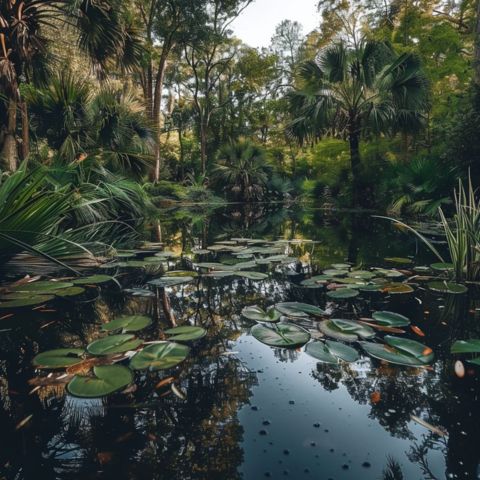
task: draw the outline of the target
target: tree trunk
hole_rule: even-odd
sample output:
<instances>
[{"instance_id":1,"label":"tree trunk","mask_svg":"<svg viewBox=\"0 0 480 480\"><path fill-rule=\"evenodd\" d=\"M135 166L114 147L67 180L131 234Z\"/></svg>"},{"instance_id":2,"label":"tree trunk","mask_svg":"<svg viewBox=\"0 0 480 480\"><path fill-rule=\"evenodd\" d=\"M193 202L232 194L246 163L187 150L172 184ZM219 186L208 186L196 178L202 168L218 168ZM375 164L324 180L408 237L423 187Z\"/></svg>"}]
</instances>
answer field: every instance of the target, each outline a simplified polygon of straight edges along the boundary
<instances>
[{"instance_id":1,"label":"tree trunk","mask_svg":"<svg viewBox=\"0 0 480 480\"><path fill-rule=\"evenodd\" d=\"M205 175L206 173L206 168L207 146L207 127L204 120L202 118L200 126L200 132L201 162L202 174Z\"/></svg>"},{"instance_id":2,"label":"tree trunk","mask_svg":"<svg viewBox=\"0 0 480 480\"><path fill-rule=\"evenodd\" d=\"M350 132L349 136L350 156L351 163L352 181L352 206L356 207L361 205L361 201L360 180L361 160L359 146L359 133L355 130Z\"/></svg>"},{"instance_id":3,"label":"tree trunk","mask_svg":"<svg viewBox=\"0 0 480 480\"><path fill-rule=\"evenodd\" d=\"M22 130L22 146L21 153L22 161L28 158L30 148L29 125L29 121L27 105L25 101L22 101L20 105L21 116Z\"/></svg>"},{"instance_id":4,"label":"tree trunk","mask_svg":"<svg viewBox=\"0 0 480 480\"><path fill-rule=\"evenodd\" d=\"M11 99L8 104L8 111L7 126L4 138L4 142L2 150L0 154L0 158L6 169L13 172L17 169L18 163L18 156L16 138L17 107L17 102Z\"/></svg>"},{"instance_id":5,"label":"tree trunk","mask_svg":"<svg viewBox=\"0 0 480 480\"><path fill-rule=\"evenodd\" d=\"M477 86L480 86L480 0L477 4L476 19L475 38L474 61L474 79Z\"/></svg>"}]
</instances>

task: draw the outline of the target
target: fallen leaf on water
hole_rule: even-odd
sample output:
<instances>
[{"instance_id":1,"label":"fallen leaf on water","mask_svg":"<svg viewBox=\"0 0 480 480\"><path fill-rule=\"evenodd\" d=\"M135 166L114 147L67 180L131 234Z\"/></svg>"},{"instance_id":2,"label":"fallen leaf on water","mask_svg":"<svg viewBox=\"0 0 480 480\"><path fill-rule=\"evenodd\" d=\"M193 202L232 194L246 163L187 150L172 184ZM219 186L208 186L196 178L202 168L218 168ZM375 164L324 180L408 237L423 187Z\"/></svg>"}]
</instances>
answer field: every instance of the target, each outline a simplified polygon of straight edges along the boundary
<instances>
[{"instance_id":1,"label":"fallen leaf on water","mask_svg":"<svg viewBox=\"0 0 480 480\"><path fill-rule=\"evenodd\" d=\"M459 360L458 359L455 363L454 368L455 373L458 378L464 378L466 372L465 371L464 363Z\"/></svg>"},{"instance_id":2,"label":"fallen leaf on water","mask_svg":"<svg viewBox=\"0 0 480 480\"><path fill-rule=\"evenodd\" d=\"M425 334L418 326L412 325L411 328L413 332L419 336L424 337L425 337Z\"/></svg>"},{"instance_id":3,"label":"fallen leaf on water","mask_svg":"<svg viewBox=\"0 0 480 480\"><path fill-rule=\"evenodd\" d=\"M425 356L425 355L429 355L434 352L433 351L430 347L426 347L421 354Z\"/></svg>"},{"instance_id":4,"label":"fallen leaf on water","mask_svg":"<svg viewBox=\"0 0 480 480\"><path fill-rule=\"evenodd\" d=\"M38 311L41 311L39 312L46 313L52 313L58 311L54 309L42 309Z\"/></svg>"},{"instance_id":5,"label":"fallen leaf on water","mask_svg":"<svg viewBox=\"0 0 480 480\"><path fill-rule=\"evenodd\" d=\"M410 416L411 420L426 428L436 434L440 436L446 436L447 434L444 430L429 423L416 416L412 415Z\"/></svg>"},{"instance_id":6,"label":"fallen leaf on water","mask_svg":"<svg viewBox=\"0 0 480 480\"><path fill-rule=\"evenodd\" d=\"M158 389L171 384L175 381L175 378L173 377L168 377L164 379L163 379L156 384L155 389Z\"/></svg>"},{"instance_id":7,"label":"fallen leaf on water","mask_svg":"<svg viewBox=\"0 0 480 480\"><path fill-rule=\"evenodd\" d=\"M171 387L171 389L174 394L179 398L182 400L186 400L186 395L178 388L172 382Z\"/></svg>"},{"instance_id":8,"label":"fallen leaf on water","mask_svg":"<svg viewBox=\"0 0 480 480\"><path fill-rule=\"evenodd\" d=\"M32 419L33 415L34 414L31 414L18 423L15 429L18 430L22 428Z\"/></svg>"},{"instance_id":9,"label":"fallen leaf on water","mask_svg":"<svg viewBox=\"0 0 480 480\"><path fill-rule=\"evenodd\" d=\"M376 404L380 402L381 400L381 394L379 391L375 391L371 393L370 398L371 402L374 404Z\"/></svg>"},{"instance_id":10,"label":"fallen leaf on water","mask_svg":"<svg viewBox=\"0 0 480 480\"><path fill-rule=\"evenodd\" d=\"M46 328L51 325L57 322L56 321L56 320L52 321L51 321L41 326L40 329L42 329Z\"/></svg>"},{"instance_id":11,"label":"fallen leaf on water","mask_svg":"<svg viewBox=\"0 0 480 480\"><path fill-rule=\"evenodd\" d=\"M369 321L360 320L359 322L366 325L381 331L392 333L404 334L406 332L403 330L398 328L386 326L379 325L375 323L367 322Z\"/></svg>"},{"instance_id":12,"label":"fallen leaf on water","mask_svg":"<svg viewBox=\"0 0 480 480\"><path fill-rule=\"evenodd\" d=\"M0 320L4 320L10 318L14 316L14 314L10 313L12 314L7 314L1 317L0 316Z\"/></svg>"}]
</instances>

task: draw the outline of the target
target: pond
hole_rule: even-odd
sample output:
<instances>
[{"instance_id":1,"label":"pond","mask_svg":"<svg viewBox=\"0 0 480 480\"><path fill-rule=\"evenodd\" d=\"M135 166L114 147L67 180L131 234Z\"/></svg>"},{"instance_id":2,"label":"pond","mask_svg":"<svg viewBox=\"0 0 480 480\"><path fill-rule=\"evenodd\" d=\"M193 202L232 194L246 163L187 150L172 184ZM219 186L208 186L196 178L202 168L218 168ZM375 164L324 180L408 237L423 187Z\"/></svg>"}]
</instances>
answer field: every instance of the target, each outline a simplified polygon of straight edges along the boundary
<instances>
[{"instance_id":1,"label":"pond","mask_svg":"<svg viewBox=\"0 0 480 480\"><path fill-rule=\"evenodd\" d=\"M124 251L101 270L86 271L84 275L102 275L79 281L63 276L60 284L20 284L3 291L0 307L0 478L11 479L264 479L467 479L480 478L480 430L478 368L466 356L449 353L454 341L480 337L480 301L473 285L468 292L446 293L432 283L443 271L424 267L438 262L413 236L373 216L324 211L300 206L236 205L209 210L169 209L144 232L146 242L134 251ZM435 225L421 225L440 250L444 247ZM3 284L20 278L5 271ZM174 325L197 327L170 331ZM49 352L60 348L71 349L67 352Z\"/></svg>"}]
</instances>

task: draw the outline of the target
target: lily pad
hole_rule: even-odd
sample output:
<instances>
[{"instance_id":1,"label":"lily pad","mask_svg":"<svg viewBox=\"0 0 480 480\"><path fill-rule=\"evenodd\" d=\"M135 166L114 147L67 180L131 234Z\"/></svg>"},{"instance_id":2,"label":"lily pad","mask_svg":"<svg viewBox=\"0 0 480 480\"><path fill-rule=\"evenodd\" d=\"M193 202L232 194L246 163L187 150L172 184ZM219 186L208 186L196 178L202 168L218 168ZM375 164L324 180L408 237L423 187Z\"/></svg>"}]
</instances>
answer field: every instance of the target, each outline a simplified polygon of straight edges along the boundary
<instances>
[{"instance_id":1,"label":"lily pad","mask_svg":"<svg viewBox=\"0 0 480 480\"><path fill-rule=\"evenodd\" d=\"M10 300L0 303L0 309L12 308L18 308L34 306L43 304L52 300L55 298L54 295L36 295L32 296L27 296L24 298L19 298Z\"/></svg>"},{"instance_id":2,"label":"lily pad","mask_svg":"<svg viewBox=\"0 0 480 480\"><path fill-rule=\"evenodd\" d=\"M331 267L336 270L348 270L351 266L350 264L344 263L334 263L336 264L332 264Z\"/></svg>"},{"instance_id":3,"label":"lily pad","mask_svg":"<svg viewBox=\"0 0 480 480\"><path fill-rule=\"evenodd\" d=\"M326 335L339 340L350 342L356 341L360 338L372 338L375 336L375 332L371 327L364 325L352 320L338 319L332 319L320 322L319 327L320 331Z\"/></svg>"},{"instance_id":4,"label":"lily pad","mask_svg":"<svg viewBox=\"0 0 480 480\"><path fill-rule=\"evenodd\" d=\"M343 277L347 276L349 272L346 270L328 269L323 271L323 274L332 277Z\"/></svg>"},{"instance_id":5,"label":"lily pad","mask_svg":"<svg viewBox=\"0 0 480 480\"><path fill-rule=\"evenodd\" d=\"M402 283L395 282L391 283L384 284L382 290L387 293L390 294L394 295L399 294L408 294L413 292L414 290L410 285Z\"/></svg>"},{"instance_id":6,"label":"lily pad","mask_svg":"<svg viewBox=\"0 0 480 480\"><path fill-rule=\"evenodd\" d=\"M275 347L292 348L296 348L302 346L310 340L310 336L309 332L295 325L287 323L278 323L271 327L260 324L258 324L252 327L251 332L254 337L261 342L267 345Z\"/></svg>"},{"instance_id":7,"label":"lily pad","mask_svg":"<svg viewBox=\"0 0 480 480\"><path fill-rule=\"evenodd\" d=\"M317 306L299 302L283 302L275 305L275 309L281 313L287 316L294 317L303 317L309 315L321 316L325 315L325 311L318 307Z\"/></svg>"},{"instance_id":8,"label":"lily pad","mask_svg":"<svg viewBox=\"0 0 480 480\"><path fill-rule=\"evenodd\" d=\"M466 353L480 353L480 339L470 339L468 340L459 340L455 342L451 347L451 353L457 354Z\"/></svg>"},{"instance_id":9,"label":"lily pad","mask_svg":"<svg viewBox=\"0 0 480 480\"><path fill-rule=\"evenodd\" d=\"M332 277L327 275L318 275L312 277L308 279L303 280L300 284L300 285L311 288L322 288L330 281Z\"/></svg>"},{"instance_id":10,"label":"lily pad","mask_svg":"<svg viewBox=\"0 0 480 480\"><path fill-rule=\"evenodd\" d=\"M257 260L256 261L257 264L262 265L273 263L283 262L287 261L291 262L296 261L296 258L292 257L288 257L287 255L273 255L275 256L264 257L266 258L261 258Z\"/></svg>"},{"instance_id":11,"label":"lily pad","mask_svg":"<svg viewBox=\"0 0 480 480\"><path fill-rule=\"evenodd\" d=\"M102 275L98 274L100 275L94 275L80 278L72 281L74 285L85 285L94 284L92 285L103 284L109 282L114 279L112 278L114 277L107 275Z\"/></svg>"},{"instance_id":12,"label":"lily pad","mask_svg":"<svg viewBox=\"0 0 480 480\"><path fill-rule=\"evenodd\" d=\"M158 288L163 288L177 286L183 284L189 283L195 279L191 276L179 277L168 277L165 276L149 281L148 284Z\"/></svg>"},{"instance_id":13,"label":"lily pad","mask_svg":"<svg viewBox=\"0 0 480 480\"><path fill-rule=\"evenodd\" d=\"M382 326L393 327L399 327L406 326L410 325L410 320L406 317L400 314L394 312L386 311L377 311L372 314L372 317L375 322Z\"/></svg>"},{"instance_id":14,"label":"lily pad","mask_svg":"<svg viewBox=\"0 0 480 480\"><path fill-rule=\"evenodd\" d=\"M148 289L140 288L132 288L128 289L124 289L123 292L127 294L131 295L135 297L155 297L155 293Z\"/></svg>"},{"instance_id":15,"label":"lily pad","mask_svg":"<svg viewBox=\"0 0 480 480\"><path fill-rule=\"evenodd\" d=\"M133 374L129 368L117 365L94 366L92 376L84 376L76 375L70 382L67 387L68 392L74 396L84 398L95 398L105 396L115 392L129 385L133 380Z\"/></svg>"},{"instance_id":16,"label":"lily pad","mask_svg":"<svg viewBox=\"0 0 480 480\"><path fill-rule=\"evenodd\" d=\"M85 353L83 349L71 348L64 348L60 349L56 349L43 352L35 356L33 360L33 365L39 368L52 369L59 369L68 367L76 364L82 362L82 355Z\"/></svg>"},{"instance_id":17,"label":"lily pad","mask_svg":"<svg viewBox=\"0 0 480 480\"><path fill-rule=\"evenodd\" d=\"M347 288L339 288L339 289L327 292L328 297L336 300L340 300L353 298L359 295L359 291Z\"/></svg>"},{"instance_id":18,"label":"lily pad","mask_svg":"<svg viewBox=\"0 0 480 480\"><path fill-rule=\"evenodd\" d=\"M110 332L112 331L121 330L125 333L132 332L136 332L141 330L149 326L152 322L151 318L147 316L133 315L129 316L122 316L110 322L103 325L102 330Z\"/></svg>"},{"instance_id":19,"label":"lily pad","mask_svg":"<svg viewBox=\"0 0 480 480\"><path fill-rule=\"evenodd\" d=\"M35 294L41 294L46 293L48 294L55 293L55 291L68 288L73 286L73 283L69 282L40 281L37 281L17 286L11 289L16 292L27 292Z\"/></svg>"},{"instance_id":20,"label":"lily pad","mask_svg":"<svg viewBox=\"0 0 480 480\"><path fill-rule=\"evenodd\" d=\"M306 346L306 353L319 360L326 363L338 364L340 360L350 363L354 362L359 359L359 354L355 349L342 343L328 340L325 343L317 341L311 342Z\"/></svg>"},{"instance_id":21,"label":"lily pad","mask_svg":"<svg viewBox=\"0 0 480 480\"><path fill-rule=\"evenodd\" d=\"M468 289L465 285L452 282L442 281L434 281L432 282L428 282L427 285L429 289L435 292L445 294L463 294L468 292Z\"/></svg>"},{"instance_id":22,"label":"lily pad","mask_svg":"<svg viewBox=\"0 0 480 480\"><path fill-rule=\"evenodd\" d=\"M99 339L94 341L87 346L87 350L90 354L99 356L115 354L137 349L142 344L142 340L135 338L135 336L130 334L120 334L118 335L114 335Z\"/></svg>"},{"instance_id":23,"label":"lily pad","mask_svg":"<svg viewBox=\"0 0 480 480\"><path fill-rule=\"evenodd\" d=\"M281 314L275 308L271 308L266 311L256 305L252 306L247 306L243 308L242 312L242 316L246 318L254 321L263 322L275 322L279 321Z\"/></svg>"},{"instance_id":24,"label":"lily pad","mask_svg":"<svg viewBox=\"0 0 480 480\"><path fill-rule=\"evenodd\" d=\"M194 277L194 278L198 276L198 273L194 271L182 270L175 270L171 271L168 271L164 273L164 277Z\"/></svg>"},{"instance_id":25,"label":"lily pad","mask_svg":"<svg viewBox=\"0 0 480 480\"><path fill-rule=\"evenodd\" d=\"M206 335L206 331L204 328L196 326L187 326L181 326L165 330L166 335L174 335L168 339L171 341L176 341L180 342L185 341L194 341L202 338Z\"/></svg>"},{"instance_id":26,"label":"lily pad","mask_svg":"<svg viewBox=\"0 0 480 480\"><path fill-rule=\"evenodd\" d=\"M369 280L375 277L376 273L370 271L362 270L355 270L357 271L352 271L348 273L348 277L350 277L356 279Z\"/></svg>"},{"instance_id":27,"label":"lily pad","mask_svg":"<svg viewBox=\"0 0 480 480\"><path fill-rule=\"evenodd\" d=\"M268 275L260 272L252 271L251 272L247 271L243 272L244 271L236 271L234 275L249 279L250 280L257 281L264 280L268 278Z\"/></svg>"},{"instance_id":28,"label":"lily pad","mask_svg":"<svg viewBox=\"0 0 480 480\"><path fill-rule=\"evenodd\" d=\"M432 350L424 345L413 340L397 337L387 336L384 338L386 344L373 343L369 342L360 342L362 347L371 356L390 363L414 367L426 366L432 363L434 356Z\"/></svg>"},{"instance_id":29,"label":"lily pad","mask_svg":"<svg viewBox=\"0 0 480 480\"><path fill-rule=\"evenodd\" d=\"M184 345L173 342L166 341L149 345L133 356L130 362L130 367L135 370L150 370L152 371L168 369L176 366L186 359L190 351L189 347Z\"/></svg>"},{"instance_id":30,"label":"lily pad","mask_svg":"<svg viewBox=\"0 0 480 480\"><path fill-rule=\"evenodd\" d=\"M71 287L59 290L54 292L56 296L64 298L73 297L83 294L85 292L85 288L78 286L73 286Z\"/></svg>"},{"instance_id":31,"label":"lily pad","mask_svg":"<svg viewBox=\"0 0 480 480\"><path fill-rule=\"evenodd\" d=\"M434 263L430 265L431 268L436 271L443 272L448 272L453 270L453 264L451 263L447 263L437 262L439 263Z\"/></svg>"},{"instance_id":32,"label":"lily pad","mask_svg":"<svg viewBox=\"0 0 480 480\"><path fill-rule=\"evenodd\" d=\"M409 258L403 257L388 257L384 259L386 262L391 263L400 264L409 265L413 263L413 260Z\"/></svg>"}]
</instances>

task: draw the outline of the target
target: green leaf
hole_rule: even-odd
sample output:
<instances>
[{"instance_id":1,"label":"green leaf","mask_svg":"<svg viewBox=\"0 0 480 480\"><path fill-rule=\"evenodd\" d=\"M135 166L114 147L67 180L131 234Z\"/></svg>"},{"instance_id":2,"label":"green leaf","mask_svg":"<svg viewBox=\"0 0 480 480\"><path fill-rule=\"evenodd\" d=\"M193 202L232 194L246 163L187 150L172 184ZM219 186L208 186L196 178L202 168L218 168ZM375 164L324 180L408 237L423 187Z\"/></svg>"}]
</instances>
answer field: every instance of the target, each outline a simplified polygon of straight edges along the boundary
<instances>
[{"instance_id":1,"label":"green leaf","mask_svg":"<svg viewBox=\"0 0 480 480\"><path fill-rule=\"evenodd\" d=\"M91 343L87 346L87 350L90 354L99 356L115 354L137 349L142 343L142 341L129 334L120 334L118 335L114 335L99 339Z\"/></svg>"},{"instance_id":2,"label":"green leaf","mask_svg":"<svg viewBox=\"0 0 480 480\"><path fill-rule=\"evenodd\" d=\"M83 349L69 348L64 348L60 349L56 349L43 352L35 356L33 360L33 365L39 368L52 369L59 369L68 367L76 364L82 362L82 355L85 353Z\"/></svg>"},{"instance_id":3,"label":"green leaf","mask_svg":"<svg viewBox=\"0 0 480 480\"><path fill-rule=\"evenodd\" d=\"M45 293L49 294L53 293L56 294L56 291L68 288L73 286L73 283L67 282L41 281L37 281L14 287L11 291L20 292L27 292L37 294L41 294Z\"/></svg>"},{"instance_id":4,"label":"green leaf","mask_svg":"<svg viewBox=\"0 0 480 480\"><path fill-rule=\"evenodd\" d=\"M315 358L323 362L327 363L338 364L340 359L349 363L354 362L359 359L359 355L357 351L351 347L339 342L335 342L328 340L325 343L317 341L311 342L306 346L306 353Z\"/></svg>"},{"instance_id":5,"label":"green leaf","mask_svg":"<svg viewBox=\"0 0 480 480\"><path fill-rule=\"evenodd\" d=\"M413 292L414 290L410 285L402 283L393 282L391 283L385 284L382 286L382 290L387 293L392 295L401 294L408 294Z\"/></svg>"},{"instance_id":6,"label":"green leaf","mask_svg":"<svg viewBox=\"0 0 480 480\"><path fill-rule=\"evenodd\" d=\"M249 279L250 280L258 281L267 279L269 275L260 272L252 271L250 272L246 271L244 272L240 271L236 271L234 275Z\"/></svg>"},{"instance_id":7,"label":"green leaf","mask_svg":"<svg viewBox=\"0 0 480 480\"><path fill-rule=\"evenodd\" d=\"M60 290L54 292L56 296L64 298L73 297L83 294L85 292L85 288L77 286L72 286L74 287L71 287Z\"/></svg>"},{"instance_id":8,"label":"green leaf","mask_svg":"<svg viewBox=\"0 0 480 480\"><path fill-rule=\"evenodd\" d=\"M168 271L164 273L164 277L197 277L198 273L194 271L180 270L175 270L171 271Z\"/></svg>"},{"instance_id":9,"label":"green leaf","mask_svg":"<svg viewBox=\"0 0 480 480\"><path fill-rule=\"evenodd\" d=\"M303 286L311 288L322 288L330 281L332 277L327 275L318 275L312 277L308 279L303 280L300 284Z\"/></svg>"},{"instance_id":10,"label":"green leaf","mask_svg":"<svg viewBox=\"0 0 480 480\"><path fill-rule=\"evenodd\" d=\"M314 341L307 344L306 347L305 352L309 355L318 360L324 363L333 364L339 364L339 359L331 353L325 343L318 341Z\"/></svg>"},{"instance_id":11,"label":"green leaf","mask_svg":"<svg viewBox=\"0 0 480 480\"><path fill-rule=\"evenodd\" d=\"M24 298L14 299L0 303L0 309L17 308L28 307L42 304L50 301L54 299L54 295L37 295L33 296L29 296Z\"/></svg>"},{"instance_id":12,"label":"green leaf","mask_svg":"<svg viewBox=\"0 0 480 480\"><path fill-rule=\"evenodd\" d=\"M328 297L336 300L340 300L353 298L359 295L359 292L356 290L345 288L339 288L339 289L332 291L327 292Z\"/></svg>"},{"instance_id":13,"label":"green leaf","mask_svg":"<svg viewBox=\"0 0 480 480\"><path fill-rule=\"evenodd\" d=\"M333 338L344 341L351 342L357 341L359 337L364 338L373 338L375 334L374 330L370 327L351 320L337 319L332 319L320 322L318 327L324 334Z\"/></svg>"},{"instance_id":14,"label":"green leaf","mask_svg":"<svg viewBox=\"0 0 480 480\"><path fill-rule=\"evenodd\" d=\"M480 339L470 339L468 340L459 340L454 343L451 347L451 353L457 354L466 353L480 353Z\"/></svg>"},{"instance_id":15,"label":"green leaf","mask_svg":"<svg viewBox=\"0 0 480 480\"><path fill-rule=\"evenodd\" d=\"M149 280L148 284L158 288L163 288L177 286L183 284L189 283L195 279L191 276L183 277L168 277L164 276L150 281Z\"/></svg>"},{"instance_id":16,"label":"green leaf","mask_svg":"<svg viewBox=\"0 0 480 480\"><path fill-rule=\"evenodd\" d=\"M135 370L150 370L152 371L168 369L176 366L186 359L190 350L188 346L183 345L173 342L167 341L149 345L133 356L130 362L130 367Z\"/></svg>"},{"instance_id":17,"label":"green leaf","mask_svg":"<svg viewBox=\"0 0 480 480\"><path fill-rule=\"evenodd\" d=\"M203 338L207 333L205 329L201 327L195 326L181 326L173 328L164 331L164 333L168 335L174 335L168 339L171 341L176 341L180 342L185 341L194 341Z\"/></svg>"},{"instance_id":18,"label":"green leaf","mask_svg":"<svg viewBox=\"0 0 480 480\"><path fill-rule=\"evenodd\" d=\"M348 270L351 266L350 264L344 263L334 263L336 264L332 264L331 267L336 270Z\"/></svg>"},{"instance_id":19,"label":"green leaf","mask_svg":"<svg viewBox=\"0 0 480 480\"><path fill-rule=\"evenodd\" d=\"M310 340L310 334L302 328L288 323L279 323L271 327L260 324L253 326L251 330L252 335L258 340L263 343L270 346L288 348L294 348L302 346Z\"/></svg>"},{"instance_id":20,"label":"green leaf","mask_svg":"<svg viewBox=\"0 0 480 480\"><path fill-rule=\"evenodd\" d=\"M387 262L391 263L400 264L409 265L413 263L413 260L405 257L388 257L384 259Z\"/></svg>"},{"instance_id":21,"label":"green leaf","mask_svg":"<svg viewBox=\"0 0 480 480\"><path fill-rule=\"evenodd\" d=\"M406 317L400 314L394 312L386 311L377 311L372 314L372 317L375 322L382 326L395 327L399 327L406 326L410 325L410 320Z\"/></svg>"},{"instance_id":22,"label":"green leaf","mask_svg":"<svg viewBox=\"0 0 480 480\"><path fill-rule=\"evenodd\" d=\"M468 292L468 289L465 285L452 282L442 281L427 282L427 287L431 290L438 293L449 294L463 294Z\"/></svg>"},{"instance_id":23,"label":"green leaf","mask_svg":"<svg viewBox=\"0 0 480 480\"><path fill-rule=\"evenodd\" d=\"M74 285L90 285L90 284L94 285L101 284L109 282L113 280L113 277L108 275L91 275L93 276L89 276L73 280Z\"/></svg>"},{"instance_id":24,"label":"green leaf","mask_svg":"<svg viewBox=\"0 0 480 480\"><path fill-rule=\"evenodd\" d=\"M92 376L84 376L76 375L70 382L67 387L68 392L74 396L84 398L95 398L105 396L124 388L133 381L133 374L129 368L118 365L94 366Z\"/></svg>"},{"instance_id":25,"label":"green leaf","mask_svg":"<svg viewBox=\"0 0 480 480\"><path fill-rule=\"evenodd\" d=\"M252 306L248 306L244 307L241 313L243 317L254 321L261 322L275 322L279 321L281 315L279 311L278 312L275 308L271 308L266 311L256 305Z\"/></svg>"},{"instance_id":26,"label":"green leaf","mask_svg":"<svg viewBox=\"0 0 480 480\"><path fill-rule=\"evenodd\" d=\"M430 265L431 268L436 271L443 272L448 272L453 270L453 268L454 268L452 263L440 262L436 263L434 263Z\"/></svg>"},{"instance_id":27,"label":"green leaf","mask_svg":"<svg viewBox=\"0 0 480 480\"><path fill-rule=\"evenodd\" d=\"M360 270L356 270L348 273L348 277L356 279L369 280L375 277L376 273L370 271Z\"/></svg>"},{"instance_id":28,"label":"green leaf","mask_svg":"<svg viewBox=\"0 0 480 480\"><path fill-rule=\"evenodd\" d=\"M316 306L304 303L298 302L282 302L275 305L275 309L284 315L292 317L300 317L308 315L322 316L325 315L325 311Z\"/></svg>"},{"instance_id":29,"label":"green leaf","mask_svg":"<svg viewBox=\"0 0 480 480\"><path fill-rule=\"evenodd\" d=\"M122 316L110 322L103 325L102 330L109 332L122 329L121 330L126 333L131 332L136 332L141 330L149 326L152 322L151 318L147 316L133 315L128 316Z\"/></svg>"}]
</instances>

